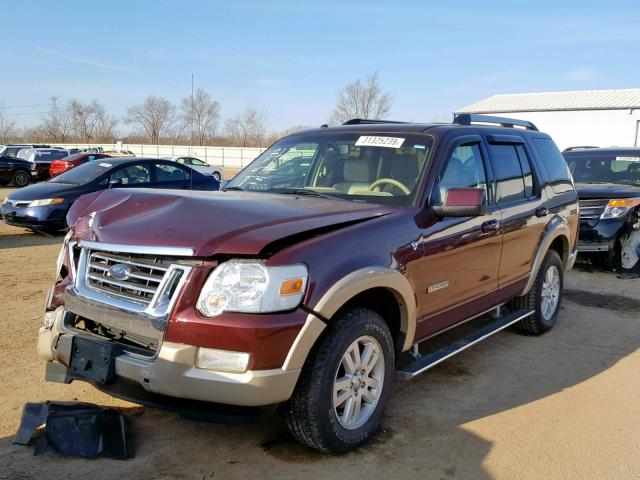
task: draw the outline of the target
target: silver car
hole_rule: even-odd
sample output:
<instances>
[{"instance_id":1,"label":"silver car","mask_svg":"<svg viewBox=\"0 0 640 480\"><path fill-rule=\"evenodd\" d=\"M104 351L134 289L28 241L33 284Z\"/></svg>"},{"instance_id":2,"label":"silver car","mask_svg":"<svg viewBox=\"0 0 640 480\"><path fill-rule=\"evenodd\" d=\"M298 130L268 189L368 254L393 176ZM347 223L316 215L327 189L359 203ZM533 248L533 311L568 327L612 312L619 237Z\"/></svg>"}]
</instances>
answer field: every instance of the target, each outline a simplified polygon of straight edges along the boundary
<instances>
[{"instance_id":1,"label":"silver car","mask_svg":"<svg viewBox=\"0 0 640 480\"><path fill-rule=\"evenodd\" d=\"M165 159L175 161L182 164L187 165L202 174L205 175L211 176L219 182L223 180L223 175L222 168L216 165L211 165L202 160L195 157L187 156L172 156L168 157L161 157Z\"/></svg>"}]
</instances>

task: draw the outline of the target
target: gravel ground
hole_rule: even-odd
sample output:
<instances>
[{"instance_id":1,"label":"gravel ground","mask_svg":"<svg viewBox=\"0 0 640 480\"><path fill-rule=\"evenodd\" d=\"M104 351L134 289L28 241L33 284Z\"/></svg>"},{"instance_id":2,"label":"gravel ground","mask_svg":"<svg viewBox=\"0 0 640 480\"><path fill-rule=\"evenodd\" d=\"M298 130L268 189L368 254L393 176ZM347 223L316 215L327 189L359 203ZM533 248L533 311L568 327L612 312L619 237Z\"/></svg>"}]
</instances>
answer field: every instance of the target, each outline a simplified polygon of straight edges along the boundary
<instances>
[{"instance_id":1,"label":"gravel ground","mask_svg":"<svg viewBox=\"0 0 640 480\"><path fill-rule=\"evenodd\" d=\"M624 479L640 479L640 280L618 280L614 273L577 269L567 277L567 292L557 326L543 337L527 337L508 330L466 351L408 383L397 383L382 427L374 439L358 451L335 457L325 456L299 446L290 438L276 413L248 426L229 426L185 420L173 413L142 407L108 397L80 381L69 385L50 384L43 381L44 366L35 356L35 336L41 322L44 293L52 281L55 259L62 237L48 238L0 223L0 479L63 478L211 479L256 478L268 479L327 478L377 478ZM77 400L122 407L134 435L135 458L125 461L106 459L87 460L65 457L52 453L33 458L32 448L11 445L25 401ZM0 200L10 191L0 188Z\"/></svg>"}]
</instances>

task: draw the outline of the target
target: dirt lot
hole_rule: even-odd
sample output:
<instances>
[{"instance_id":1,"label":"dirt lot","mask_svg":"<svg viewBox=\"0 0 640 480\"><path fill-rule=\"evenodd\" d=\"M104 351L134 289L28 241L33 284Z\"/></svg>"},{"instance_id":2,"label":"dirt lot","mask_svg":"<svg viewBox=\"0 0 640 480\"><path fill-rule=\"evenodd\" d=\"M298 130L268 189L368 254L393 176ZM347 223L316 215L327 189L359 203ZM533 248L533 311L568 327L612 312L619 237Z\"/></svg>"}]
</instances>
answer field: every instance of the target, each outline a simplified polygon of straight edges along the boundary
<instances>
[{"instance_id":1,"label":"dirt lot","mask_svg":"<svg viewBox=\"0 0 640 480\"><path fill-rule=\"evenodd\" d=\"M319 454L293 443L277 415L271 415L250 426L233 426L187 421L175 414L141 407L113 399L80 382L64 385L44 383L42 363L35 358L35 335L41 323L44 293L51 281L61 238L46 238L0 223L0 479L59 478L79 479L126 478L183 479L272 478L378 478L625 479L640 479L640 280L618 280L613 273L578 270L568 275L566 297L557 327L547 335L533 339L508 330L452 359L411 382L397 384L381 430L372 441L359 450L336 458ZM127 461L75 459L53 454L34 457L31 448L11 445L24 402L47 400L78 400L123 407L134 435L135 458ZM0 188L0 200L9 192Z\"/></svg>"}]
</instances>

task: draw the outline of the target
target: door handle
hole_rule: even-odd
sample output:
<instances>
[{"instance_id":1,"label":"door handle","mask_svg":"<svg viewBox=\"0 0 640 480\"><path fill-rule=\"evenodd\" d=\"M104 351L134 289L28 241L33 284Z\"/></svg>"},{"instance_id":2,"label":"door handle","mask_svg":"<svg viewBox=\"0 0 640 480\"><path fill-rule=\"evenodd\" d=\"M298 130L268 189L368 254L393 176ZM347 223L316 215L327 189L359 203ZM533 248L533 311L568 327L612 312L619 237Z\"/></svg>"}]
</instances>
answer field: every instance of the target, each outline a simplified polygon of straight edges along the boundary
<instances>
[{"instance_id":1,"label":"door handle","mask_svg":"<svg viewBox=\"0 0 640 480\"><path fill-rule=\"evenodd\" d=\"M535 212L536 217L544 217L548 215L549 213L549 212L548 208L544 207L540 207L536 209Z\"/></svg>"},{"instance_id":2,"label":"door handle","mask_svg":"<svg viewBox=\"0 0 640 480\"><path fill-rule=\"evenodd\" d=\"M481 228L483 232L491 232L496 231L498 230L500 226L500 222L497 220L489 220L491 221L486 221L482 223Z\"/></svg>"}]
</instances>

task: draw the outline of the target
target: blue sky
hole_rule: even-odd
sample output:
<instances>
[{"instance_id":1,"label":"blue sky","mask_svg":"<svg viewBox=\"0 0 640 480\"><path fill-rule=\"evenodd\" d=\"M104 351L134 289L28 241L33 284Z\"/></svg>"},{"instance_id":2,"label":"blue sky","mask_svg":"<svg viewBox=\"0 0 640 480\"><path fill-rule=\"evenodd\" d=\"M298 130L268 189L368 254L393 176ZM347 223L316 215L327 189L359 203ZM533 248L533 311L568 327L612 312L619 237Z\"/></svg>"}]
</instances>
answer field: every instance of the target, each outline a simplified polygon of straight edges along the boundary
<instances>
[{"instance_id":1,"label":"blue sky","mask_svg":"<svg viewBox=\"0 0 640 480\"><path fill-rule=\"evenodd\" d=\"M492 94L534 91L640 87L640 2L545 1L526 2L460 1L255 1L195 2L185 1L18 1L2 0L3 33L0 37L0 62L4 66L0 81L0 103L19 124L35 123L46 106L51 96L101 101L114 114L122 117L128 105L141 102L148 94L162 95L176 101L190 93L191 72L195 74L196 87L206 88L221 104L223 117L234 116L251 102L264 108L272 131L294 125L317 125L327 121L339 89L350 81L377 71L384 89L393 95L392 118L425 121L448 119L452 110Z\"/></svg>"}]
</instances>

